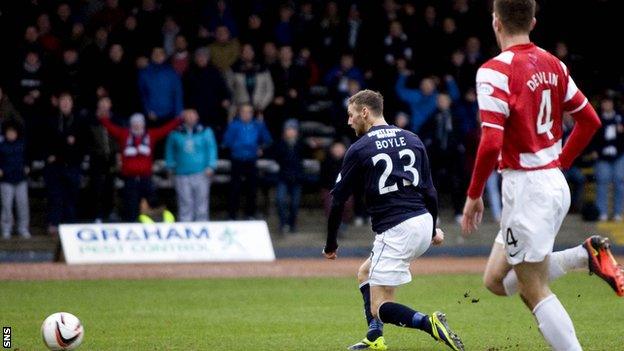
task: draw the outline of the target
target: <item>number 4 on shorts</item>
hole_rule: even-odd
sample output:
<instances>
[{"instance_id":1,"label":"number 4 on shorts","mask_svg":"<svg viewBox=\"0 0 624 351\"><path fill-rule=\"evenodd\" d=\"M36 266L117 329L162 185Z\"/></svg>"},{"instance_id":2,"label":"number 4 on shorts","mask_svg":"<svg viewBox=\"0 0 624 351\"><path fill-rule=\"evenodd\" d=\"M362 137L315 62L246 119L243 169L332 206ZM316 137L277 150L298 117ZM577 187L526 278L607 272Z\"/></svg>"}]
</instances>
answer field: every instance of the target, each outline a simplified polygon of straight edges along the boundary
<instances>
[{"instance_id":1,"label":"number 4 on shorts","mask_svg":"<svg viewBox=\"0 0 624 351\"><path fill-rule=\"evenodd\" d=\"M517 246L518 241L517 240L514 236L511 228L508 228L506 232L506 239L507 245L513 245L514 247L518 247Z\"/></svg>"}]
</instances>

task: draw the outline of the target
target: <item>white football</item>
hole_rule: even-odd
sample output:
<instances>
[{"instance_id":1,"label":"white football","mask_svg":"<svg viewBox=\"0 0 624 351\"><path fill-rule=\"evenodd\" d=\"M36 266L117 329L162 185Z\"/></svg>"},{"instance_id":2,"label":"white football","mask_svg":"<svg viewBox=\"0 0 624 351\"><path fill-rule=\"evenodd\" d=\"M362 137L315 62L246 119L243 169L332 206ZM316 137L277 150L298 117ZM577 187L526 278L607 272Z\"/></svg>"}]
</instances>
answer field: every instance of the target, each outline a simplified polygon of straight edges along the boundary
<instances>
[{"instance_id":1,"label":"white football","mask_svg":"<svg viewBox=\"0 0 624 351\"><path fill-rule=\"evenodd\" d=\"M75 316L66 312L59 312L53 314L46 318L41 327L42 331L43 341L49 349L54 351L61 350L73 350L80 346L82 342L84 334L84 329L79 319Z\"/></svg>"}]
</instances>

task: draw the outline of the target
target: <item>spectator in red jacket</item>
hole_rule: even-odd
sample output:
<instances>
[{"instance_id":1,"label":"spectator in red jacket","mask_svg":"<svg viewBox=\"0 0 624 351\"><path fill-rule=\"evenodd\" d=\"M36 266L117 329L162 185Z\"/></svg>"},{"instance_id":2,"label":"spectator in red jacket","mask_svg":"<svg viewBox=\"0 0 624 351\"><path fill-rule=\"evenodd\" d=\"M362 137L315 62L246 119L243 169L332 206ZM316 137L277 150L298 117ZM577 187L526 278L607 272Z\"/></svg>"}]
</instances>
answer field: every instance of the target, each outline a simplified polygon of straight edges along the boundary
<instances>
[{"instance_id":1,"label":"spectator in red jacket","mask_svg":"<svg viewBox=\"0 0 624 351\"><path fill-rule=\"evenodd\" d=\"M130 128L124 128L116 125L110 121L109 116L105 111L98 111L98 116L102 124L117 142L121 151L121 175L124 181L124 188L122 194L124 204L123 219L128 222L133 222L137 220L139 213L140 198L152 198L154 191L152 181L153 150L157 142L164 138L181 123L182 118L176 118L160 127L147 129L144 116L137 112L130 117Z\"/></svg>"}]
</instances>

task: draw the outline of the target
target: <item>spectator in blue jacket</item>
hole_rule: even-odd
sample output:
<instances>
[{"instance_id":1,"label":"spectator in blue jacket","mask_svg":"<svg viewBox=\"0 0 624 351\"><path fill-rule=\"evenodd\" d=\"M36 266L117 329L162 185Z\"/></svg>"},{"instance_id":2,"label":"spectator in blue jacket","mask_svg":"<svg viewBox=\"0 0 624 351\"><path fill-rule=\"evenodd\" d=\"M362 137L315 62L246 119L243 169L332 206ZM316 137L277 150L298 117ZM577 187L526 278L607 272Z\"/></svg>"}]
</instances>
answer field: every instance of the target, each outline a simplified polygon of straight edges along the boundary
<instances>
[{"instance_id":1,"label":"spectator in blue jacket","mask_svg":"<svg viewBox=\"0 0 624 351\"><path fill-rule=\"evenodd\" d=\"M244 104L239 107L239 114L227 127L223 140L223 147L230 150L231 158L231 187L229 203L229 215L230 219L236 219L240 201L241 189L247 196L247 201L245 211L246 218L254 218L256 211L257 173L256 160L262 156L265 149L272 143L272 139L264 123L261 121L253 119L254 114L253 107L249 104Z\"/></svg>"},{"instance_id":2,"label":"spectator in blue jacket","mask_svg":"<svg viewBox=\"0 0 624 351\"><path fill-rule=\"evenodd\" d=\"M178 217L181 222L200 221L207 221L209 217L209 199L211 178L214 174L217 163L217 146L213 132L209 127L205 127L198 123L199 116L196 110L189 109L182 111L183 124L175 131L170 134L167 140L165 151L166 166L175 173L175 186L178 204Z\"/></svg>"},{"instance_id":3,"label":"spectator in blue jacket","mask_svg":"<svg viewBox=\"0 0 624 351\"><path fill-rule=\"evenodd\" d=\"M182 84L179 77L173 69L166 61L166 55L162 47L156 47L152 49L151 62L148 66L140 71L138 77L138 81L142 104L146 115L152 125L158 125L179 115L183 108L183 99Z\"/></svg>"},{"instance_id":4,"label":"spectator in blue jacket","mask_svg":"<svg viewBox=\"0 0 624 351\"><path fill-rule=\"evenodd\" d=\"M29 207L27 177L29 169L26 165L25 146L24 139L19 137L17 124L9 122L3 126L3 139L0 143L0 192L2 200L2 209L0 223L3 239L9 239L11 235L14 220L13 215L13 209L14 203L17 210L17 231L22 238L30 238L29 225Z\"/></svg>"},{"instance_id":5,"label":"spectator in blue jacket","mask_svg":"<svg viewBox=\"0 0 624 351\"><path fill-rule=\"evenodd\" d=\"M413 133L418 133L423 125L426 123L436 110L437 106L438 91L434 79L429 77L423 78L418 89L408 88L406 84L409 74L406 68L398 64L399 76L395 85L395 89L399 99L408 104L411 111L411 124L410 128ZM446 87L453 103L460 99L460 95L459 90L454 79L450 75L445 77Z\"/></svg>"}]
</instances>

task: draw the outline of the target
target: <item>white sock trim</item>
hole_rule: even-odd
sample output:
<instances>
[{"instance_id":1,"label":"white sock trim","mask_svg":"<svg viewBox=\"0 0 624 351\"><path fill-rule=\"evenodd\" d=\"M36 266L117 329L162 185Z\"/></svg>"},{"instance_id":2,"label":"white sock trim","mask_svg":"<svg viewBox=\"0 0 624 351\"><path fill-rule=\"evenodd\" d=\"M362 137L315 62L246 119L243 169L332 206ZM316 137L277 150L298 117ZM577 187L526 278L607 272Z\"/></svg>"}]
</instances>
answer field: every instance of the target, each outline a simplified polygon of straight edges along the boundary
<instances>
[{"instance_id":1,"label":"white sock trim","mask_svg":"<svg viewBox=\"0 0 624 351\"><path fill-rule=\"evenodd\" d=\"M360 290L363 286L364 286L368 284L369 284L369 280L367 280L365 281L360 284L359 285Z\"/></svg>"},{"instance_id":2,"label":"white sock trim","mask_svg":"<svg viewBox=\"0 0 624 351\"><path fill-rule=\"evenodd\" d=\"M548 301L553 299L557 297L556 296L555 294L551 294L542 300L533 308L532 312L535 316L536 311L544 304Z\"/></svg>"}]
</instances>

